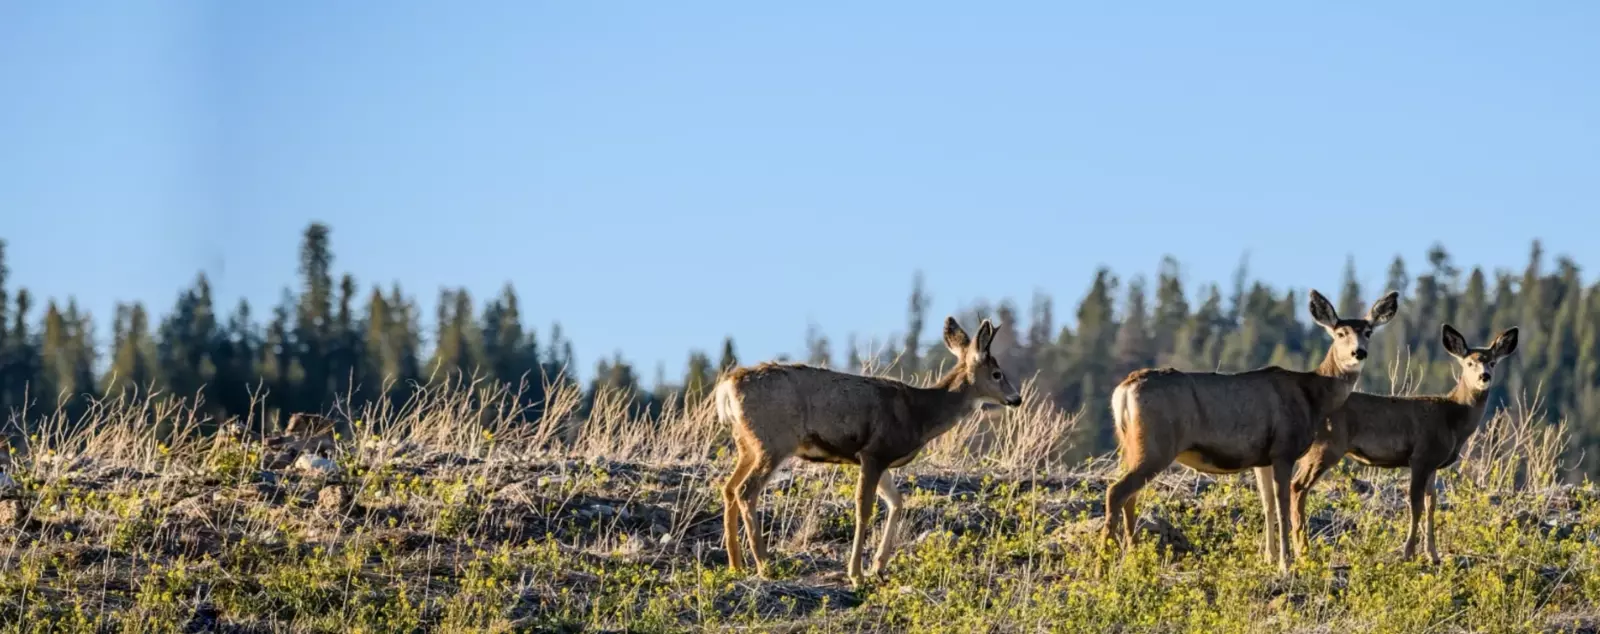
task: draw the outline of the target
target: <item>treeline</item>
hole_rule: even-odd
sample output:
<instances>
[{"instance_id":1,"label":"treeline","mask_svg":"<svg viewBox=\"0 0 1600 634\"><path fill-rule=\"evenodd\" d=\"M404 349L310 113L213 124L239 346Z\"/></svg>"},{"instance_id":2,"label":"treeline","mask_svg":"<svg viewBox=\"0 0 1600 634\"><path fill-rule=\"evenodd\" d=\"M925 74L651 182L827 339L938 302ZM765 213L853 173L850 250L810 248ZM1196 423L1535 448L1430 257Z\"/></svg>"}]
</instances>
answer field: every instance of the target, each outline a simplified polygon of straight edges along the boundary
<instances>
[{"instance_id":1,"label":"treeline","mask_svg":"<svg viewBox=\"0 0 1600 634\"><path fill-rule=\"evenodd\" d=\"M301 239L297 290L286 290L262 321L246 301L220 311L202 273L157 322L140 303L117 306L107 369L98 374L93 321L73 300L45 302L41 318L27 289L10 292L0 242L0 408L26 419L61 409L75 420L95 395L159 392L186 398L202 397L205 412L219 418L244 414L258 394L269 418L295 411L326 411L339 401L359 407L383 398L403 403L418 387L486 378L519 389L529 417L537 416L548 383L570 382L573 346L553 323L542 338L526 323L517 294L510 285L480 306L465 289L443 289L428 329L414 299L399 287L361 289L350 274L335 275L328 226L312 223ZM1306 300L1304 293L1253 280L1242 263L1227 289L1214 282L1186 289L1176 259L1165 257L1153 282L1140 275L1124 281L1107 269L1095 271L1088 291L1063 319L1050 295L1032 296L1025 316L1016 302L981 303L964 311L965 319L992 317L1004 324L993 347L1011 373L1036 379L1040 393L1088 418L1077 451L1091 455L1114 449L1106 404L1110 391L1128 371L1149 366L1235 371L1271 364L1304 369L1321 359L1329 339L1299 314ZM1450 388L1456 366L1437 344L1442 322L1454 324L1473 345L1486 345L1496 331L1518 325L1523 343L1496 380L1494 403L1537 393L1551 418L1566 417L1575 434L1575 459L1600 440L1600 284L1584 288L1576 262L1561 256L1550 269L1537 241L1523 271L1462 270L1438 244L1415 274L1398 255L1389 265L1384 288L1362 289L1354 263L1348 261L1337 301L1341 315L1359 315L1370 301L1390 288L1402 291L1400 315L1375 338L1362 390L1388 392L1389 367L1399 364L1414 387L1430 393ZM808 332L804 361L854 370L867 366L901 376L935 371L950 360L929 332L943 316L927 314L930 299L918 274L908 301L906 330L886 343L847 341L840 359L831 340L815 328ZM732 339L717 351L691 350L681 376L658 367L647 390L633 365L617 355L599 361L584 391L589 398L608 389L631 395L637 415L654 416L669 404L703 399L720 371L738 363ZM1578 470L1594 474L1598 463L1586 457Z\"/></svg>"},{"instance_id":2,"label":"treeline","mask_svg":"<svg viewBox=\"0 0 1600 634\"><path fill-rule=\"evenodd\" d=\"M250 412L281 424L292 411L330 411L338 402L357 410L382 398L401 405L419 388L484 381L509 385L530 418L537 417L547 391L572 382L573 347L554 323L543 341L525 321L518 295L510 285L480 307L465 289L442 289L431 324L426 325L416 300L398 285L362 289L350 274L335 275L328 226L313 223L305 230L300 247L297 290L285 289L262 323L247 300L227 309L215 304L207 277L201 273L164 316L155 317L141 303L119 304L112 320L109 357L103 365L94 345L95 324L72 298L63 306L52 298L44 306L42 320L34 321L35 299L25 288L10 292L3 244L0 240L0 383L0 409L21 422L63 411L69 420L79 420L94 397L169 395L200 403L200 410L217 421ZM601 361L586 393L615 389L639 392L633 406L641 416L658 413L670 394L643 391L632 367L618 357ZM736 363L732 341L726 341L717 366L699 352L691 360L695 388L715 380L717 368Z\"/></svg>"}]
</instances>

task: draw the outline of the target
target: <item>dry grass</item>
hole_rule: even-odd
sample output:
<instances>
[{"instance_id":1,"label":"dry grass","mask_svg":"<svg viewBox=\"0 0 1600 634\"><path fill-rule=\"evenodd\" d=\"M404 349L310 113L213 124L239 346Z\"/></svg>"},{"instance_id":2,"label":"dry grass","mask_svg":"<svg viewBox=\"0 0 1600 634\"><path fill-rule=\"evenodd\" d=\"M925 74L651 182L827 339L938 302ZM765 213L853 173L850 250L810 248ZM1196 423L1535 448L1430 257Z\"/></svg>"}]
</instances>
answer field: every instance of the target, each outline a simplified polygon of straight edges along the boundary
<instances>
[{"instance_id":1,"label":"dry grass","mask_svg":"<svg viewBox=\"0 0 1600 634\"><path fill-rule=\"evenodd\" d=\"M750 627L762 631L1327 631L1328 627L1399 631L1536 631L1600 599L1597 497L1591 487L1557 484L1566 427L1543 421L1536 406L1496 412L1446 477L1440 546L1454 558L1439 570L1394 560L1404 517L1398 474L1361 470L1362 480L1333 477L1312 497L1314 555L1285 580L1259 560L1259 505L1247 477L1212 478L1173 468L1145 494L1147 540L1124 561L1093 540L1112 460L1071 461L1080 418L1049 406L1027 382L1024 408L976 413L935 442L917 464L892 474L907 493L909 533L886 583L858 594L849 590L841 572L851 530L853 472L840 467L794 463L774 479L762 509L779 557L773 581L732 576L721 552L719 485L731 463L729 440L707 403L670 404L657 421L638 418L622 394L601 394L581 421L582 395L572 388L551 389L538 417L518 406L518 387L480 382L465 388L424 390L407 402L340 414L357 423L327 472L310 471L272 437L198 432L215 427L180 400L96 402L86 421L48 419L20 442L11 473L19 485L0 496L0 631L574 631L605 628L658 632Z\"/></svg>"}]
</instances>

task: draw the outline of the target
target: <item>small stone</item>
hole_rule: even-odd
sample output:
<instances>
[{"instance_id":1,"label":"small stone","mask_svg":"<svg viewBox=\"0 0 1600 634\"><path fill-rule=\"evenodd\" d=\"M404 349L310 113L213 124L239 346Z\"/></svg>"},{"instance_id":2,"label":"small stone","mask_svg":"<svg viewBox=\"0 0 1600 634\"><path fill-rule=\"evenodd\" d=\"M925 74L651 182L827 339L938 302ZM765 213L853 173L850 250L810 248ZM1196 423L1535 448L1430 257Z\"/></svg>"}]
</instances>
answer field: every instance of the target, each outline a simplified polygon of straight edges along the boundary
<instances>
[{"instance_id":1,"label":"small stone","mask_svg":"<svg viewBox=\"0 0 1600 634\"><path fill-rule=\"evenodd\" d=\"M321 476L330 476L336 474L339 470L337 465L333 460L326 458L309 454L302 454L295 460L294 467L298 470Z\"/></svg>"},{"instance_id":2,"label":"small stone","mask_svg":"<svg viewBox=\"0 0 1600 634\"><path fill-rule=\"evenodd\" d=\"M348 501L348 495L344 487L335 485L322 488L319 492L317 497L316 506L319 511L330 513L337 513L341 511Z\"/></svg>"},{"instance_id":3,"label":"small stone","mask_svg":"<svg viewBox=\"0 0 1600 634\"><path fill-rule=\"evenodd\" d=\"M24 514L24 510L21 501L17 500L4 500L0 502L0 526L13 526L19 524Z\"/></svg>"}]
</instances>

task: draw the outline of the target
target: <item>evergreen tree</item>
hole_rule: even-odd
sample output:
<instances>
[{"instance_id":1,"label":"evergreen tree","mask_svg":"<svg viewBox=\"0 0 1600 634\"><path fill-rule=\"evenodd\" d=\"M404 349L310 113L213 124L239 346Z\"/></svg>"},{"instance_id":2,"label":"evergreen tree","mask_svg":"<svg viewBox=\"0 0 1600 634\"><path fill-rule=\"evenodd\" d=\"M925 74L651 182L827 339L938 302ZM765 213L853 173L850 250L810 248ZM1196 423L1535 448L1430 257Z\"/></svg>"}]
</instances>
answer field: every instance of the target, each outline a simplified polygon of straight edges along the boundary
<instances>
[{"instance_id":1,"label":"evergreen tree","mask_svg":"<svg viewBox=\"0 0 1600 634\"><path fill-rule=\"evenodd\" d=\"M117 323L113 329L120 334L117 338L118 344L114 351L110 378L106 381L111 393L147 396L163 387L157 372L155 344L150 333L147 314L141 303L129 305L118 304L117 309Z\"/></svg>"},{"instance_id":2,"label":"evergreen tree","mask_svg":"<svg viewBox=\"0 0 1600 634\"><path fill-rule=\"evenodd\" d=\"M807 364L827 368L832 365L832 354L829 340L820 330L815 323L808 323L806 334L805 345L807 352Z\"/></svg>"},{"instance_id":3,"label":"evergreen tree","mask_svg":"<svg viewBox=\"0 0 1600 634\"><path fill-rule=\"evenodd\" d=\"M1490 341L1489 327L1491 318L1486 276L1480 267L1473 267L1465 289L1458 303L1453 323L1457 330L1466 337L1468 341Z\"/></svg>"},{"instance_id":4,"label":"evergreen tree","mask_svg":"<svg viewBox=\"0 0 1600 634\"><path fill-rule=\"evenodd\" d=\"M925 326L926 311L931 300L925 292L923 274L919 269L914 276L912 292L908 302L907 325L901 362L906 376L913 376L922 370L920 357L921 353L920 336Z\"/></svg>"},{"instance_id":5,"label":"evergreen tree","mask_svg":"<svg viewBox=\"0 0 1600 634\"><path fill-rule=\"evenodd\" d=\"M333 257L330 249L328 226L313 222L304 232L300 250L299 265L301 288L293 330L296 361L303 376L289 403L297 411L321 411L331 404L335 386L331 379L330 353L335 344L333 335L334 321L333 311L334 291L331 269Z\"/></svg>"},{"instance_id":6,"label":"evergreen tree","mask_svg":"<svg viewBox=\"0 0 1600 634\"><path fill-rule=\"evenodd\" d=\"M1357 275L1355 262L1353 256L1347 256L1339 298L1339 302L1336 309L1341 316L1365 315L1366 307L1361 296L1361 288Z\"/></svg>"},{"instance_id":7,"label":"evergreen tree","mask_svg":"<svg viewBox=\"0 0 1600 634\"><path fill-rule=\"evenodd\" d=\"M695 349L689 356L688 365L683 384L684 397L686 406L693 406L697 405L709 396L717 378L710 357L701 351Z\"/></svg>"},{"instance_id":8,"label":"evergreen tree","mask_svg":"<svg viewBox=\"0 0 1600 634\"><path fill-rule=\"evenodd\" d=\"M1136 277L1129 283L1125 317L1118 327L1113 351L1116 375L1124 375L1135 370L1150 366L1153 362L1153 346L1149 328L1149 318L1145 301L1145 280L1141 277Z\"/></svg>"},{"instance_id":9,"label":"evergreen tree","mask_svg":"<svg viewBox=\"0 0 1600 634\"><path fill-rule=\"evenodd\" d=\"M1155 314L1150 334L1152 339L1152 350L1162 353L1173 350L1180 332L1188 321L1190 308L1182 286L1179 263L1170 254L1162 258L1158 276ZM1162 354L1163 360L1169 364L1172 359L1172 354Z\"/></svg>"},{"instance_id":10,"label":"evergreen tree","mask_svg":"<svg viewBox=\"0 0 1600 634\"><path fill-rule=\"evenodd\" d=\"M1386 288L1397 291L1401 295L1400 299L1404 302L1406 293L1410 286L1411 280L1410 280L1405 263L1402 257L1397 254L1392 261L1388 270Z\"/></svg>"},{"instance_id":11,"label":"evergreen tree","mask_svg":"<svg viewBox=\"0 0 1600 634\"><path fill-rule=\"evenodd\" d=\"M718 366L719 368L719 373L724 373L738 366L739 362L735 352L733 340L731 337L726 337L723 343L722 350Z\"/></svg>"}]
</instances>

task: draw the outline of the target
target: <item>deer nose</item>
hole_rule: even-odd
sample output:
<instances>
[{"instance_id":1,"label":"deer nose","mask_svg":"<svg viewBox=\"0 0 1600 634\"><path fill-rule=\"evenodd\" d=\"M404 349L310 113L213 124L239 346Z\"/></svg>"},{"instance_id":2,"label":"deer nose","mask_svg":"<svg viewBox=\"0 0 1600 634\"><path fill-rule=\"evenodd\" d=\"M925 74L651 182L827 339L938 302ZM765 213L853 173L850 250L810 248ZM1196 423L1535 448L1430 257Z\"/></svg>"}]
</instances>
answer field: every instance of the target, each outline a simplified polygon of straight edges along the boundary
<instances>
[{"instance_id":1,"label":"deer nose","mask_svg":"<svg viewBox=\"0 0 1600 634\"><path fill-rule=\"evenodd\" d=\"M1013 395L1005 398L1004 402L1006 406L1011 407L1015 407L1020 405L1022 401L1021 395Z\"/></svg>"},{"instance_id":2,"label":"deer nose","mask_svg":"<svg viewBox=\"0 0 1600 634\"><path fill-rule=\"evenodd\" d=\"M1479 376L1482 383L1488 383L1491 379L1491 375L1488 373L1483 373Z\"/></svg>"},{"instance_id":3,"label":"deer nose","mask_svg":"<svg viewBox=\"0 0 1600 634\"><path fill-rule=\"evenodd\" d=\"M1363 349L1358 349L1354 351L1353 355L1356 360L1364 360L1367 356L1367 352Z\"/></svg>"}]
</instances>

